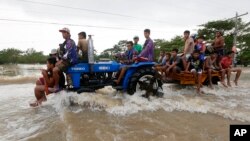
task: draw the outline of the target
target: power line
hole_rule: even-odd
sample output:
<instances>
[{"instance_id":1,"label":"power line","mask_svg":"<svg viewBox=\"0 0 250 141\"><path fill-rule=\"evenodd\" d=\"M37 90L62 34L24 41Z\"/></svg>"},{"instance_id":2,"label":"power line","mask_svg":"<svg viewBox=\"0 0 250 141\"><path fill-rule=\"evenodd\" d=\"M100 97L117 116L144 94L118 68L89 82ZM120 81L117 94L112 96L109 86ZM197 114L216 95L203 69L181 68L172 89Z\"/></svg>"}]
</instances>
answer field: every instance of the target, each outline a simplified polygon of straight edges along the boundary
<instances>
[{"instance_id":1,"label":"power line","mask_svg":"<svg viewBox=\"0 0 250 141\"><path fill-rule=\"evenodd\" d=\"M27 23L38 24L42 24L57 25L73 26L82 27L98 28L107 29L120 30L124 30L139 31L141 32L143 29L139 29L127 28L120 27L104 26L98 26L92 25L82 24L78 24L64 23L52 22L36 21L28 20L14 19L0 18L0 21L15 22ZM154 32L163 33L167 31L159 30L154 30Z\"/></svg>"},{"instance_id":2,"label":"power line","mask_svg":"<svg viewBox=\"0 0 250 141\"><path fill-rule=\"evenodd\" d=\"M16 1L20 1L28 3L43 5L58 7L70 9L77 10L86 11L96 13L108 15L123 17L135 19L140 20L144 20L156 22L161 23L169 23L167 24L171 23L168 21L156 20L145 18L139 17L128 15L116 13L102 11L90 9L76 7L60 5L51 3L39 2L32 1L28 0L18 0ZM173 5L170 7L174 7L184 9L191 10L193 9L188 9L187 7L173 6ZM183 25L178 23L174 23L174 25L178 25L183 26Z\"/></svg>"},{"instance_id":3,"label":"power line","mask_svg":"<svg viewBox=\"0 0 250 141\"><path fill-rule=\"evenodd\" d=\"M126 28L121 27L117 27L101 26L96 26L92 25L78 24L64 23L52 22L48 22L38 21L26 20L14 19L0 18L0 22L1 21L18 22L30 23L39 24L44 24L59 25L74 26L81 26L95 28L104 28L109 29L124 30L130 30L141 31L141 30Z\"/></svg>"},{"instance_id":4,"label":"power line","mask_svg":"<svg viewBox=\"0 0 250 141\"><path fill-rule=\"evenodd\" d=\"M82 17L82 14L84 14L80 12L78 13L72 13L74 14L70 13L56 13L52 12L54 13L48 12L42 12L31 10L25 10L26 12L37 13L41 15L45 14L54 15L59 15L63 16L68 15L72 16L73 15L77 15ZM0 11L2 11L7 12L5 11L11 12L15 12L15 13L18 11L14 11L9 9L2 9L1 7ZM171 21L172 22L168 24L175 25L183 26L183 25L178 23L174 23ZM130 20L130 23L132 24L136 24L135 20ZM123 25L123 27L133 26L134 28L134 25L127 25ZM90 17L86 17L86 16L85 14L84 18L88 18Z\"/></svg>"},{"instance_id":5,"label":"power line","mask_svg":"<svg viewBox=\"0 0 250 141\"><path fill-rule=\"evenodd\" d=\"M124 17L136 19L139 19L151 21L165 23L169 23L166 21L154 20L146 18L137 17L128 15L121 14L108 12L101 11L90 9L82 8L67 6L55 4L41 2L37 2L26 0L17 0L20 1L30 3L42 5L52 6L57 7L66 8L76 10L78 10L92 12L102 14L115 16Z\"/></svg>"}]
</instances>

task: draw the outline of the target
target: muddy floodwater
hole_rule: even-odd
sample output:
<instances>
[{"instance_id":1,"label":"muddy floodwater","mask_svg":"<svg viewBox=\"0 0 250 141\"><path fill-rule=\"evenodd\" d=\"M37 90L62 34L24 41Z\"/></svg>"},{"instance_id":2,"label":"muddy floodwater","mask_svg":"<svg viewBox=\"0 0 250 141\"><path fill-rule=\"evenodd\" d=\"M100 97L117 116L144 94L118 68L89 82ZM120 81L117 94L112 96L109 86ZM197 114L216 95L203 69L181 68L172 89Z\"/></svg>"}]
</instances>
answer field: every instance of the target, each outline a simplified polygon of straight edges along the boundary
<instances>
[{"instance_id":1,"label":"muddy floodwater","mask_svg":"<svg viewBox=\"0 0 250 141\"><path fill-rule=\"evenodd\" d=\"M62 91L57 94L49 95L47 101L41 106L37 108L30 108L29 103L35 100L33 92L34 85L35 80L40 76L40 69L46 67L43 65L11 65L7 66L0 66L0 141L15 141L20 140L37 141L229 141L229 124L250 124L250 68L243 68L243 73L237 87L233 85L231 88L225 88L220 85L216 86L213 90L206 87L201 88L207 94L200 96L194 96L195 90L192 86L184 87L174 84L164 84L163 90L164 94L164 98L151 98L150 101L140 96L143 92L138 92L132 96L116 91L109 86L99 90L94 93L85 93L77 94L73 92ZM232 79L234 78L234 73Z\"/></svg>"}]
</instances>

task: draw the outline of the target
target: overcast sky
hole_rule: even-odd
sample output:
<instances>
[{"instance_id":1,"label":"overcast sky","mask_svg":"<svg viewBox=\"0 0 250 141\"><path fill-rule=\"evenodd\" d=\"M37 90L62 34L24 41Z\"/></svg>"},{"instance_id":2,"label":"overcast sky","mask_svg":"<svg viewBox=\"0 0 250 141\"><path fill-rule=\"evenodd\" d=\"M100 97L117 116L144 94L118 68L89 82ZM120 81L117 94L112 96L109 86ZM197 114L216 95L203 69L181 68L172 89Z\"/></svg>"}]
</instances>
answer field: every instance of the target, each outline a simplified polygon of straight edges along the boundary
<instances>
[{"instance_id":1,"label":"overcast sky","mask_svg":"<svg viewBox=\"0 0 250 141\"><path fill-rule=\"evenodd\" d=\"M58 31L60 28L67 27L71 30L72 37L77 43L77 34L82 31L86 31L89 34L94 35L94 44L99 53L105 49L111 47L121 39L132 40L133 36L138 35L140 38L140 42L142 45L145 40L143 36L143 31L146 27L151 29L151 35L152 39L170 39L177 35L182 35L183 31L187 29L194 33L197 26L208 21L230 18L234 16L236 11L240 14L247 12L250 12L250 0L244 0L233 1L225 0L191 0L187 1L181 0L0 0L0 50L7 48L13 47L24 50L28 48L34 48L38 51L42 51L47 55L53 48L57 48L59 43L63 43L63 39L61 35ZM71 26L67 25L54 24L28 23L22 22L6 21L6 19L13 20L36 21L48 23L54 23L71 24ZM246 15L247 16L242 17L245 22L250 21L250 14ZM53 5L60 5L58 6L51 6Z\"/></svg>"}]
</instances>

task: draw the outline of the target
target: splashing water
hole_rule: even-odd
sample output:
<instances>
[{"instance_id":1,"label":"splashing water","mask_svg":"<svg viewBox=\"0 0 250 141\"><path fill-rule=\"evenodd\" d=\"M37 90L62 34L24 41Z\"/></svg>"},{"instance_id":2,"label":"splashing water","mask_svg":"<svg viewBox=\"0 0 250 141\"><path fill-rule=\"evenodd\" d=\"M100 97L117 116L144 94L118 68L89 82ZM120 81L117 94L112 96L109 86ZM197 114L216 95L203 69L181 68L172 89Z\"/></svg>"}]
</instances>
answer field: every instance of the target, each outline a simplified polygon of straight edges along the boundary
<instances>
[{"instance_id":1,"label":"splashing water","mask_svg":"<svg viewBox=\"0 0 250 141\"><path fill-rule=\"evenodd\" d=\"M109 86L99 90L94 93L85 93L77 94L74 92L61 91L60 93L49 95L47 101L37 108L30 108L29 104L34 98L33 92L34 84L22 84L4 85L0 86L0 118L2 122L0 124L0 140L35 140L40 138L42 140L76 140L83 136L87 140L149 140L187 140L224 140L228 139L226 127L230 124L235 123L250 123L250 85L247 77L250 72L246 71L239 87L225 88L220 85L216 86L213 90L206 87L201 88L207 93L201 96L195 96L195 91L193 87L184 87L174 84L164 84L163 88L164 98L158 98L152 97L148 100L140 96L145 92L138 92L132 96L116 91ZM221 128L216 126L222 124ZM184 134L182 137L180 133Z\"/></svg>"}]
</instances>

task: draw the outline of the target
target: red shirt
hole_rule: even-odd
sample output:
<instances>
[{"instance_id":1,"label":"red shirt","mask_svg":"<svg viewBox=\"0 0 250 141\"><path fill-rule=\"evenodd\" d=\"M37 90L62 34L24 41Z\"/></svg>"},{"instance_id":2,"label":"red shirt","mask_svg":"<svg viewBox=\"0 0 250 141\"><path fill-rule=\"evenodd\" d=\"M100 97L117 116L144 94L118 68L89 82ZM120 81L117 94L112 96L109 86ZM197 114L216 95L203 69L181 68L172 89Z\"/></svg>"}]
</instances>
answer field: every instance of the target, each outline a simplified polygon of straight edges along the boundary
<instances>
[{"instance_id":1,"label":"red shirt","mask_svg":"<svg viewBox=\"0 0 250 141\"><path fill-rule=\"evenodd\" d=\"M232 58L225 56L227 57L223 57L221 61L222 68L224 69L229 68L232 64Z\"/></svg>"}]
</instances>

